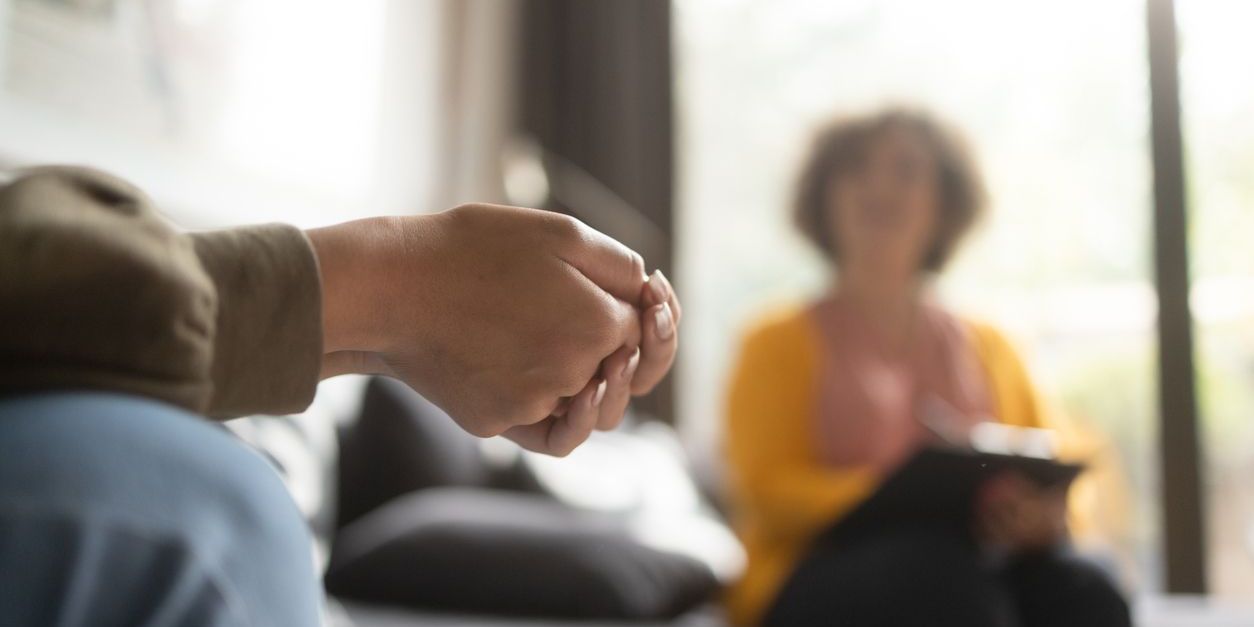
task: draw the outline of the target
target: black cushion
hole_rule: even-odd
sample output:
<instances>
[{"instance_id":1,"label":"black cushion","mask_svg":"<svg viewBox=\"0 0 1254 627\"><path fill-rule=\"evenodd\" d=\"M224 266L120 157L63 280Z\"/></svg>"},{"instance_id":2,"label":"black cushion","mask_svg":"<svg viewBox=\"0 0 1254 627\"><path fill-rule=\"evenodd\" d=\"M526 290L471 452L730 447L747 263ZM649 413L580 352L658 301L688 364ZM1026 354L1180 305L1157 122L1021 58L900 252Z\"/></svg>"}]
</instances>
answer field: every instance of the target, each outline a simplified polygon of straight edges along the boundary
<instances>
[{"instance_id":1,"label":"black cushion","mask_svg":"<svg viewBox=\"0 0 1254 627\"><path fill-rule=\"evenodd\" d=\"M356 421L340 429L339 491L339 519L341 527L398 496L429 487L450 486L487 486L491 480L491 473L480 452L479 439L465 432L441 410L399 381L382 377L372 379L367 386L360 415Z\"/></svg>"},{"instance_id":2,"label":"black cushion","mask_svg":"<svg viewBox=\"0 0 1254 627\"><path fill-rule=\"evenodd\" d=\"M655 619L675 617L708 600L719 586L709 567L693 558L644 547L629 538L616 517L575 510L538 495L477 489L433 489L397 499L344 528L337 537L326 579L327 590L344 598L437 610L538 617L597 619Z\"/></svg>"}]
</instances>

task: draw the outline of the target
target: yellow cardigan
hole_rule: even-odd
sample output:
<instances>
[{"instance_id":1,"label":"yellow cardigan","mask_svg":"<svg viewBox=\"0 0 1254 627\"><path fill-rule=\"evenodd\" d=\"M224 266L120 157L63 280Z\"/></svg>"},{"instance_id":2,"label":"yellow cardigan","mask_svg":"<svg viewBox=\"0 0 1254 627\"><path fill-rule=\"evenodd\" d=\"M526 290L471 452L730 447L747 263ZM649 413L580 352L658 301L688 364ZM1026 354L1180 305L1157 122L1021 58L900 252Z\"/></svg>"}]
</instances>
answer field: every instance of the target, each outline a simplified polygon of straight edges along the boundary
<instances>
[{"instance_id":1,"label":"yellow cardigan","mask_svg":"<svg viewBox=\"0 0 1254 627\"><path fill-rule=\"evenodd\" d=\"M755 625L813 537L855 507L873 491L879 478L860 468L837 469L822 465L818 458L812 427L821 339L807 308L776 315L754 327L744 340L730 383L725 440L731 502L737 531L749 554L746 575L728 592L728 611L736 625ZM989 326L967 322L976 355L983 366L996 415L1004 423L1022 426L1044 426L1043 409L1020 359L1002 335Z\"/></svg>"}]
</instances>

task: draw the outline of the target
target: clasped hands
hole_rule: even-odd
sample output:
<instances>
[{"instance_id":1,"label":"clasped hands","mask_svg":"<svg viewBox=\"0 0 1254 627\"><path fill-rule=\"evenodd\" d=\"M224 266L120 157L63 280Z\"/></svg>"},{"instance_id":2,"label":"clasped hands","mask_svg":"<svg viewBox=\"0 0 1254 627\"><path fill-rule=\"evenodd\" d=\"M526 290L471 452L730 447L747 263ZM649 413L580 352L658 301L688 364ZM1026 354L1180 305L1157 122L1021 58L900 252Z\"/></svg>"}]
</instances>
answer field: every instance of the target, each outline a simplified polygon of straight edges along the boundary
<instances>
[{"instance_id":1,"label":"clasped hands","mask_svg":"<svg viewBox=\"0 0 1254 627\"><path fill-rule=\"evenodd\" d=\"M307 231L319 262L323 293L323 378L346 373L381 374L400 379L447 412L464 430L481 437L502 435L531 450L560 456L568 454L596 429L613 429L621 420L631 396L647 393L664 377L674 360L682 311L672 286L660 271L646 276L643 258L625 246L570 217L545 211L470 203L438 214L368 219Z\"/></svg>"}]
</instances>

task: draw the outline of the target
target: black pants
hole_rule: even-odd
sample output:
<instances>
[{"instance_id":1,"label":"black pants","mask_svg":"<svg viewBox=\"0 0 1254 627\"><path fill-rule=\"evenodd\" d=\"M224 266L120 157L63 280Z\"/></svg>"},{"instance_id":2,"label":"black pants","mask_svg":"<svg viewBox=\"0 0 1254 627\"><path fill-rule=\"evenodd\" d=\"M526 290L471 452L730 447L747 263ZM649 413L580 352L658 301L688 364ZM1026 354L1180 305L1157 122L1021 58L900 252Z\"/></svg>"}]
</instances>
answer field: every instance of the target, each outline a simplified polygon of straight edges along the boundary
<instances>
[{"instance_id":1,"label":"black pants","mask_svg":"<svg viewBox=\"0 0 1254 627\"><path fill-rule=\"evenodd\" d=\"M1131 623L1127 604L1106 575L1093 565L1063 548L996 561L984 556L964 527L915 523L844 534L839 526L821 538L785 585L765 620L767 627L915 627L1129 627Z\"/></svg>"}]
</instances>

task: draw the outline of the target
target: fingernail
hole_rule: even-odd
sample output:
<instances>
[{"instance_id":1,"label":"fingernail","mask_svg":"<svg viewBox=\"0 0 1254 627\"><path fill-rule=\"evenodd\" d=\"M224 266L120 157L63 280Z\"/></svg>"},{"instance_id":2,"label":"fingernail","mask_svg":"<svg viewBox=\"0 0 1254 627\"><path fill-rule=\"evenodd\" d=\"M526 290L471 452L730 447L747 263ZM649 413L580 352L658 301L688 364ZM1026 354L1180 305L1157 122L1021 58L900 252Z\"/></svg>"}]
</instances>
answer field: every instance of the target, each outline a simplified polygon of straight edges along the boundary
<instances>
[{"instance_id":1,"label":"fingernail","mask_svg":"<svg viewBox=\"0 0 1254 627\"><path fill-rule=\"evenodd\" d=\"M665 280L661 270L657 269L650 277L649 282L650 288L658 303L664 303L669 299L665 285Z\"/></svg>"},{"instance_id":2,"label":"fingernail","mask_svg":"<svg viewBox=\"0 0 1254 627\"><path fill-rule=\"evenodd\" d=\"M620 374L623 379L630 379L633 375L638 365L640 357L640 349L637 347L625 366Z\"/></svg>"},{"instance_id":3,"label":"fingernail","mask_svg":"<svg viewBox=\"0 0 1254 627\"><path fill-rule=\"evenodd\" d=\"M598 407L602 401L605 395L607 387L607 380L601 380L597 387L591 402L593 407Z\"/></svg>"},{"instance_id":4,"label":"fingernail","mask_svg":"<svg viewBox=\"0 0 1254 627\"><path fill-rule=\"evenodd\" d=\"M656 330L659 338L664 341L671 339L674 333L674 327L672 315L668 303L663 303L661 308L656 311L655 316Z\"/></svg>"}]
</instances>

